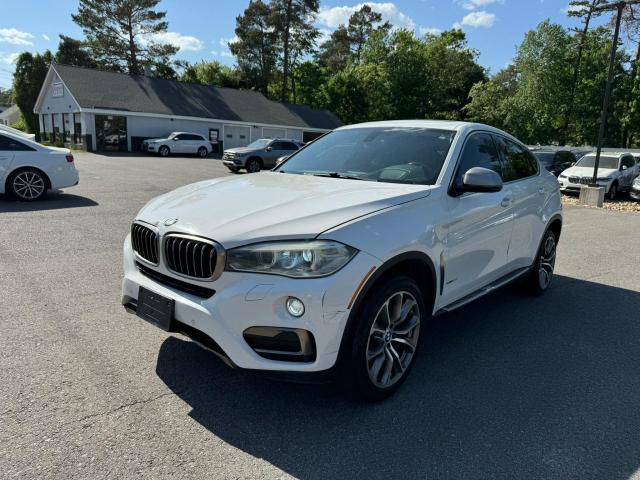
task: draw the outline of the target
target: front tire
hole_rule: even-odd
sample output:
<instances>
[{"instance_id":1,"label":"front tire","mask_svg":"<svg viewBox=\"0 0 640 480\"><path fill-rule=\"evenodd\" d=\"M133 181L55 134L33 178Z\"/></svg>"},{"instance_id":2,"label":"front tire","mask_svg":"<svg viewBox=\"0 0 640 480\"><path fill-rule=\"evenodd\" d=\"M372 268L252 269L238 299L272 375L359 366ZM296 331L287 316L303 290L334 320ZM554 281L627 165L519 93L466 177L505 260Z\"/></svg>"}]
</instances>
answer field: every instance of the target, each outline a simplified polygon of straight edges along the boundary
<instances>
[{"instance_id":1,"label":"front tire","mask_svg":"<svg viewBox=\"0 0 640 480\"><path fill-rule=\"evenodd\" d=\"M169 147L165 146L161 146L158 151L159 155L162 157L168 157L170 153L170 151Z\"/></svg>"},{"instance_id":2,"label":"front tire","mask_svg":"<svg viewBox=\"0 0 640 480\"><path fill-rule=\"evenodd\" d=\"M530 271L525 279L525 287L528 292L534 295L542 295L549 287L553 277L555 265L557 244L556 236L553 231L547 230L544 235L534 263Z\"/></svg>"},{"instance_id":3,"label":"front tire","mask_svg":"<svg viewBox=\"0 0 640 480\"><path fill-rule=\"evenodd\" d=\"M422 294L416 282L408 277L400 276L383 283L372 290L356 319L358 323L353 337L350 351L346 353L341 372L341 384L352 397L368 401L379 401L393 394L406 379L413 365L417 350L421 323L421 319L426 316Z\"/></svg>"},{"instance_id":4,"label":"front tire","mask_svg":"<svg viewBox=\"0 0 640 480\"><path fill-rule=\"evenodd\" d=\"M246 168L248 173L256 173L260 171L261 169L261 164L259 160L254 158L255 159L250 159L247 161Z\"/></svg>"},{"instance_id":5,"label":"front tire","mask_svg":"<svg viewBox=\"0 0 640 480\"><path fill-rule=\"evenodd\" d=\"M10 193L21 201L30 202L39 200L44 197L47 191L47 181L43 174L39 171L34 169L25 169L13 174L10 179L9 184Z\"/></svg>"},{"instance_id":6,"label":"front tire","mask_svg":"<svg viewBox=\"0 0 640 480\"><path fill-rule=\"evenodd\" d=\"M614 182L611 186L607 195L607 198L612 201L617 199L618 193L618 186L617 182Z\"/></svg>"},{"instance_id":7,"label":"front tire","mask_svg":"<svg viewBox=\"0 0 640 480\"><path fill-rule=\"evenodd\" d=\"M233 173L238 173L240 170L240 168L236 167L228 167L229 171Z\"/></svg>"}]
</instances>

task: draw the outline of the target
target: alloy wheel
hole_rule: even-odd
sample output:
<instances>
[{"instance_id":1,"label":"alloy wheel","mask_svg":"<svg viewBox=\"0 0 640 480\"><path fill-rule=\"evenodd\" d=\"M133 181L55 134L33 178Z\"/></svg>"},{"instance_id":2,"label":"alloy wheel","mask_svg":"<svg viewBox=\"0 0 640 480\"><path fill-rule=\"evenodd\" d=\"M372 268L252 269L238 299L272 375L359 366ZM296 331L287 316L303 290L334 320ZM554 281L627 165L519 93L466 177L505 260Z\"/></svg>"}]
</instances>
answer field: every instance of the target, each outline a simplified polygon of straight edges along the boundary
<instances>
[{"instance_id":1,"label":"alloy wheel","mask_svg":"<svg viewBox=\"0 0 640 480\"><path fill-rule=\"evenodd\" d=\"M417 346L420 327L420 309L415 297L407 291L401 291L393 294L387 299L377 313L370 330L366 351L367 368L370 380L376 387L387 388L395 384L402 378L412 362Z\"/></svg>"},{"instance_id":2,"label":"alloy wheel","mask_svg":"<svg viewBox=\"0 0 640 480\"><path fill-rule=\"evenodd\" d=\"M13 178L13 190L16 195L22 199L27 200L35 200L43 195L46 187L44 179L38 173L31 171L26 171L20 173Z\"/></svg>"},{"instance_id":3,"label":"alloy wheel","mask_svg":"<svg viewBox=\"0 0 640 480\"><path fill-rule=\"evenodd\" d=\"M551 282L555 266L556 252L556 243L555 238L551 233L545 239L540 256L538 272L538 277L540 286L543 290L547 288Z\"/></svg>"},{"instance_id":4,"label":"alloy wheel","mask_svg":"<svg viewBox=\"0 0 640 480\"><path fill-rule=\"evenodd\" d=\"M248 164L247 169L249 173L255 173L260 171L260 166L259 162L255 160L251 160Z\"/></svg>"}]
</instances>

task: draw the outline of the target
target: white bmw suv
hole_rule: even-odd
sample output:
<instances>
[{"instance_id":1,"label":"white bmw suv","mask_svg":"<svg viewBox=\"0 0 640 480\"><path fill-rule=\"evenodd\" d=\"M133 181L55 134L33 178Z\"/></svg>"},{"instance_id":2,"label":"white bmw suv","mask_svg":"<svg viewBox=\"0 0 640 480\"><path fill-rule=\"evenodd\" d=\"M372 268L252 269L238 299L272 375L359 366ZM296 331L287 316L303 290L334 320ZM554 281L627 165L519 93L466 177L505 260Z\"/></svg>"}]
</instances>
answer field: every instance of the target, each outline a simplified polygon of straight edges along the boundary
<instances>
[{"instance_id":1,"label":"white bmw suv","mask_svg":"<svg viewBox=\"0 0 640 480\"><path fill-rule=\"evenodd\" d=\"M236 367L290 376L339 379L346 388L364 399L381 399L395 391L406 378L414 362L424 324L429 317L455 309L519 277L530 291L542 294L551 283L562 222L559 185L522 143L502 131L480 124L439 121L394 121L355 125L337 129L296 152L272 171L247 176L212 179L183 187L150 201L136 216L124 245L123 305L129 311L167 331L183 333Z\"/></svg>"}]
</instances>

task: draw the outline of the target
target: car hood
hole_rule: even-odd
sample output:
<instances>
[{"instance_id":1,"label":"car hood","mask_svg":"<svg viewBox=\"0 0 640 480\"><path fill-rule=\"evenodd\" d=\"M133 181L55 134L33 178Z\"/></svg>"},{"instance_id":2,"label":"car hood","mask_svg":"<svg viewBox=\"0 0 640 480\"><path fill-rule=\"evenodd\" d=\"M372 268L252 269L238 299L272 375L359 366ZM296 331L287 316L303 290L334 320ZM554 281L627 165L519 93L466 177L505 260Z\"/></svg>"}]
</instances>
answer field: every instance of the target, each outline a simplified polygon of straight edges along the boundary
<instances>
[{"instance_id":1,"label":"car hood","mask_svg":"<svg viewBox=\"0 0 640 480\"><path fill-rule=\"evenodd\" d=\"M237 147L235 148L225 149L224 153L235 153L239 154L257 152L258 150L254 148L244 147Z\"/></svg>"},{"instance_id":2,"label":"car hood","mask_svg":"<svg viewBox=\"0 0 640 480\"><path fill-rule=\"evenodd\" d=\"M143 141L143 143L152 143L165 142L169 140L168 138L155 138L151 139L148 139Z\"/></svg>"},{"instance_id":3,"label":"car hood","mask_svg":"<svg viewBox=\"0 0 640 480\"><path fill-rule=\"evenodd\" d=\"M431 187L420 185L406 185L278 173L273 171L203 181L180 188L152 200L139 212L137 219L157 226L162 231L177 231L206 237L217 241L227 248L260 241L303 238L313 238L326 230L364 215L430 195ZM164 223L168 219L178 219L174 225L165 228Z\"/></svg>"},{"instance_id":4,"label":"car hood","mask_svg":"<svg viewBox=\"0 0 640 480\"><path fill-rule=\"evenodd\" d=\"M584 167L574 166L562 172L562 174L567 176L590 177L593 175L593 167ZM616 169L612 169L598 168L598 177L602 177L611 176L619 171Z\"/></svg>"}]
</instances>

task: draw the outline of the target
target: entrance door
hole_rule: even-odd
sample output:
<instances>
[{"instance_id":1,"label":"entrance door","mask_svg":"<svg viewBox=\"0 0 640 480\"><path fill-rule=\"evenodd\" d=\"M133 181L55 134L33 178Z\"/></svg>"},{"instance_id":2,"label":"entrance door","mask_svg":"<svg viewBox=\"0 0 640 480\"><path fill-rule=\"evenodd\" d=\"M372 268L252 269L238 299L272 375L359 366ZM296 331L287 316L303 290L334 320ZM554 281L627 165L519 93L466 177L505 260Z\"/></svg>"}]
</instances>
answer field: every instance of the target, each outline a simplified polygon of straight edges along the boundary
<instances>
[{"instance_id":1,"label":"entrance door","mask_svg":"<svg viewBox=\"0 0 640 480\"><path fill-rule=\"evenodd\" d=\"M127 143L127 122L125 116L105 115L95 115L96 131L97 151L114 151L119 152L128 150Z\"/></svg>"}]
</instances>

